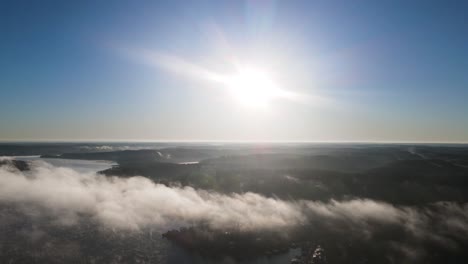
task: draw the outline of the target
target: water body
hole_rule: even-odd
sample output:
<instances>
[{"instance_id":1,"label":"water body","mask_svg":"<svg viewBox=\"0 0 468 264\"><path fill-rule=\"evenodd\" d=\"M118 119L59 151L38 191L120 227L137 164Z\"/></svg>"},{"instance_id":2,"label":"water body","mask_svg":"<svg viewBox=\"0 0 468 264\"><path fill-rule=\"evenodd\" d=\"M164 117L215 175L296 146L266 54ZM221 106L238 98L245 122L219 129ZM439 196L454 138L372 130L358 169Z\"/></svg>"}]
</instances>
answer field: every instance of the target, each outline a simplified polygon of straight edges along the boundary
<instances>
[{"instance_id":1,"label":"water body","mask_svg":"<svg viewBox=\"0 0 468 264\"><path fill-rule=\"evenodd\" d=\"M212 264L216 263L235 264L280 264L289 263L292 258L300 253L300 249L292 249L285 253L277 255L262 257L250 260L240 261L236 261L228 256L224 259L210 260L202 257L196 254L192 254L163 238L159 234L156 239L157 242L154 246L154 250L160 252L161 256L160 263L173 264L185 263L186 264L200 264L205 263ZM40 156L17 156L13 159L33 162L38 161L46 162L57 167L63 167L72 169L82 173L91 173L101 171L109 168L117 164L111 161L78 160L74 159L70 159L40 158Z\"/></svg>"},{"instance_id":2,"label":"water body","mask_svg":"<svg viewBox=\"0 0 468 264\"><path fill-rule=\"evenodd\" d=\"M35 161L42 161L50 164L56 167L63 167L72 169L77 171L81 173L88 173L101 171L110 168L114 165L118 165L116 163L111 161L89 160L66 159L46 158L40 158L40 156L18 156L13 158L17 160L30 161L34 162Z\"/></svg>"}]
</instances>

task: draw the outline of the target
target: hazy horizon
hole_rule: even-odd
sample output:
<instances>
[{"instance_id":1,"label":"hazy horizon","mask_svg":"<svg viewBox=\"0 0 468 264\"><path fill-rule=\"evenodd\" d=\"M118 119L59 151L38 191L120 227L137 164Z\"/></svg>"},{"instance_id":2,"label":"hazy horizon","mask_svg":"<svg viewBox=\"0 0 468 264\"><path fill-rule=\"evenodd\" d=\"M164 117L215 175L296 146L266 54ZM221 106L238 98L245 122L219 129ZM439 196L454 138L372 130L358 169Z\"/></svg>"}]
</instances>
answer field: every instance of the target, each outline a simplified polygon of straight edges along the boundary
<instances>
[{"instance_id":1,"label":"hazy horizon","mask_svg":"<svg viewBox=\"0 0 468 264\"><path fill-rule=\"evenodd\" d=\"M0 143L16 143L20 144L25 143L75 143L84 144L88 143L93 144L107 143L111 144L114 143L118 144L125 143L135 144L154 143L191 143L198 144L196 143L205 144L345 144L370 144L368 145L377 144L387 144L430 145L467 145L468 141L464 142L452 141L390 141L288 141L284 140L272 141L247 141L225 140L133 140L129 139L105 140L104 139L100 140L51 140L45 139L43 140L0 140Z\"/></svg>"}]
</instances>

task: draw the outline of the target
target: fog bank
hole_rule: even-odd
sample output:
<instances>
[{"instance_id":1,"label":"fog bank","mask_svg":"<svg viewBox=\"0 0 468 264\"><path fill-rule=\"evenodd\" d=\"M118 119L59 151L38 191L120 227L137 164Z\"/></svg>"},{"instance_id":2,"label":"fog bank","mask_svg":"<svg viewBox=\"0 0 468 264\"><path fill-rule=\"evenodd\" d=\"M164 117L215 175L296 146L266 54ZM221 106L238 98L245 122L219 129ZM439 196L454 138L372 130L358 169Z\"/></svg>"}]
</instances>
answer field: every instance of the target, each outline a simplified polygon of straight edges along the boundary
<instances>
[{"instance_id":1,"label":"fog bank","mask_svg":"<svg viewBox=\"0 0 468 264\"><path fill-rule=\"evenodd\" d=\"M416 238L427 239L450 245L450 238L456 237L462 239L468 235L468 205L444 202L417 207L398 207L387 203L364 199L355 199L344 201L317 202L313 201L289 201L265 197L254 193L234 194L229 195L186 187L170 187L155 183L145 177L132 177L128 178L110 177L93 173L81 173L71 169L55 167L43 162L36 162L31 171L21 172L5 165L0 168L0 203L6 205L14 205L28 215L43 214L52 217L58 224L73 225L83 217L90 218L108 227L131 230L147 227L159 228L161 231L203 223L215 229L231 228L245 230L282 229L308 224L319 225L345 229L364 237L371 237L376 226L399 226Z\"/></svg>"}]
</instances>

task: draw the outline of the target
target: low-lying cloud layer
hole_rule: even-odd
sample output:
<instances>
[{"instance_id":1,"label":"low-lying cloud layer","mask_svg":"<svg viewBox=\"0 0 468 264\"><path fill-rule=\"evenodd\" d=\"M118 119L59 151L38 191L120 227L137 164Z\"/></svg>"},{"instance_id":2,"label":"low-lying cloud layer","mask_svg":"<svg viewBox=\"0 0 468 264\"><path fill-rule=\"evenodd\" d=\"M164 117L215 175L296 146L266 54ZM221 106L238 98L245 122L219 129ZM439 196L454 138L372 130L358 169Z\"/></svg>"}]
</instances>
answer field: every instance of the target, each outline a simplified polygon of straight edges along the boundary
<instances>
[{"instance_id":1,"label":"low-lying cloud layer","mask_svg":"<svg viewBox=\"0 0 468 264\"><path fill-rule=\"evenodd\" d=\"M91 217L106 225L117 228L139 228L151 225L165 229L177 226L185 226L197 223L205 223L214 228L237 228L245 229L283 227L298 224L306 220L299 207L291 203L261 196L253 193L228 195L198 190L189 187L181 188L156 184L144 177L134 177L128 178L108 177L91 173L85 174L66 168L59 168L40 162L31 172L24 172L14 171L10 169L0 168L0 202L19 204L38 207L44 212L55 216L65 224L72 224L82 216Z\"/></svg>"},{"instance_id":2,"label":"low-lying cloud layer","mask_svg":"<svg viewBox=\"0 0 468 264\"><path fill-rule=\"evenodd\" d=\"M4 166L0 168L0 204L17 205L27 213L32 208L37 212L51 216L60 224L71 225L75 223L82 217L88 217L99 222L108 227L124 229L138 229L146 227L159 228L163 230L200 223L206 224L215 229L234 228L245 230L286 228L310 224L357 231L363 237L372 236L375 226L396 226L416 238L440 242L450 247L452 238L463 239L468 235L468 205L462 205L446 202L442 202L421 207L398 207L387 203L364 199L358 199L343 201L316 202L312 201L288 201L265 197L254 193L236 194L228 195L185 187L170 187L155 183L144 177L118 178L90 173L80 173L70 169L54 167L46 163L39 162L28 172L21 172Z\"/></svg>"}]
</instances>

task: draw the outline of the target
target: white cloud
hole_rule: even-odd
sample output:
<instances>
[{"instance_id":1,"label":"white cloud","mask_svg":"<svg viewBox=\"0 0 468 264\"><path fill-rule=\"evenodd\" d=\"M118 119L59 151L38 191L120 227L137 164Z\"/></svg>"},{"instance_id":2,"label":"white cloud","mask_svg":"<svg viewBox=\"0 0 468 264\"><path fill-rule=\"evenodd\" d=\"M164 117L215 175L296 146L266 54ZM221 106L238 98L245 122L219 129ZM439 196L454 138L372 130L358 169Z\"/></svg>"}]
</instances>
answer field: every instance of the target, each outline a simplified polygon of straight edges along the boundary
<instances>
[{"instance_id":1,"label":"white cloud","mask_svg":"<svg viewBox=\"0 0 468 264\"><path fill-rule=\"evenodd\" d=\"M134 177L128 178L108 177L91 173L80 173L70 169L54 167L44 163L27 173L0 169L0 202L32 205L38 207L55 216L66 218L66 223L70 223L80 215L87 215L107 225L114 227L134 229L150 225L158 226L166 229L172 227L204 222L215 228L225 227L246 229L283 227L295 225L305 220L304 216L296 205L284 201L264 197L254 193L226 195L194 189L189 187L182 188L170 187L160 184L156 184L144 177Z\"/></svg>"},{"instance_id":2,"label":"white cloud","mask_svg":"<svg viewBox=\"0 0 468 264\"><path fill-rule=\"evenodd\" d=\"M54 167L46 163L39 163L29 172L22 172L0 167L0 203L17 205L28 213L34 207L33 212L45 213L55 218L57 223L66 224L75 224L80 217L89 217L108 227L133 230L147 227L158 228L162 231L183 226L188 226L199 223L204 223L215 229L236 228L245 230L266 229L284 230L288 228L310 223L339 229L345 232L356 234L364 238L372 236L374 231L381 226L397 226L417 240L429 240L449 247L453 247L452 237L463 239L468 235L468 205L459 205L455 203L444 202L418 207L399 207L387 203L364 199L322 202L312 201L288 201L265 197L258 194L250 193L228 195L185 187L170 187L155 183L144 177L134 177L128 178L110 177L93 173L80 173L71 169Z\"/></svg>"}]
</instances>

